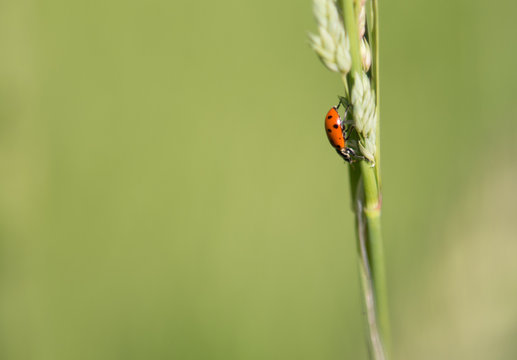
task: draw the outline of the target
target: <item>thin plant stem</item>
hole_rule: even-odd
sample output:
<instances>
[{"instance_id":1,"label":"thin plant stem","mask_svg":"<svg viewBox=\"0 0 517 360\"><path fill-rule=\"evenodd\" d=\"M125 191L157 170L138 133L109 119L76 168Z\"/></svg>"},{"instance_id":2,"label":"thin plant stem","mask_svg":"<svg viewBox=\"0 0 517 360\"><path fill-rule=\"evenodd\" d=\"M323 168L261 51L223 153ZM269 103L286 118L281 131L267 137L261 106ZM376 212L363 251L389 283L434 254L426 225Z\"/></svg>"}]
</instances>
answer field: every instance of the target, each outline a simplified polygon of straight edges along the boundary
<instances>
[{"instance_id":1,"label":"thin plant stem","mask_svg":"<svg viewBox=\"0 0 517 360\"><path fill-rule=\"evenodd\" d=\"M372 66L372 80L376 96L376 107L378 118L380 120L380 93L379 89L380 85L379 70L379 31L378 0L372 0L370 9L371 19L369 23L371 24L371 44L373 57ZM382 184L380 174L380 161L381 163L380 155L380 121L377 121L376 128L376 148L379 150L376 154L376 164L378 187L382 190Z\"/></svg>"},{"instance_id":2,"label":"thin plant stem","mask_svg":"<svg viewBox=\"0 0 517 360\"><path fill-rule=\"evenodd\" d=\"M387 359L390 338L383 247L381 231L381 209L380 176L378 169L378 162L374 168L367 161L360 161L351 165L350 170L350 184L356 218L356 228L358 244L358 255L364 302L369 336L369 353L371 358L377 360ZM347 89L353 89L356 74L362 72L362 66L356 17L353 0L342 0L342 5L345 28L350 38L350 50L352 62L351 70L346 79L346 85ZM373 56L373 66L372 70L374 87L377 97L379 92L378 63L378 49L377 2L373 0L373 26L371 35ZM379 159L380 149L377 145L376 160ZM378 96L376 99L378 107Z\"/></svg>"}]
</instances>

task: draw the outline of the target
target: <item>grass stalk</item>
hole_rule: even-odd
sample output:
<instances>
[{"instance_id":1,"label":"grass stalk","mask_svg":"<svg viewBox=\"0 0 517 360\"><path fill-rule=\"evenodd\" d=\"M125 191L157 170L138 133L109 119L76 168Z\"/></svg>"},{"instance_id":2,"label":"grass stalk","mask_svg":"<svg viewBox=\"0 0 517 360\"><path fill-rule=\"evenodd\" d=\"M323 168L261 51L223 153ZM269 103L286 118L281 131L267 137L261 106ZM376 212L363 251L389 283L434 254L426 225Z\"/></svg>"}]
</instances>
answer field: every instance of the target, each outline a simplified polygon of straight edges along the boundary
<instances>
[{"instance_id":1,"label":"grass stalk","mask_svg":"<svg viewBox=\"0 0 517 360\"><path fill-rule=\"evenodd\" d=\"M380 156L379 133L376 135L377 149L375 154L376 164L373 168L366 161L360 161L351 165L350 170L350 183L356 222L356 229L359 264L368 331L369 354L372 359L379 360L387 359L390 338L386 283L381 226L381 203L379 161ZM342 0L343 15L345 28L350 38L350 50L352 62L351 71L347 77L346 87L353 88L356 74L362 71L362 66L360 52L355 9L353 0ZM370 35L373 53L372 80L376 95L377 113L379 104L378 49L378 26L377 1L373 0L372 11L374 15L369 18L373 20ZM378 120L375 128L379 129Z\"/></svg>"}]
</instances>

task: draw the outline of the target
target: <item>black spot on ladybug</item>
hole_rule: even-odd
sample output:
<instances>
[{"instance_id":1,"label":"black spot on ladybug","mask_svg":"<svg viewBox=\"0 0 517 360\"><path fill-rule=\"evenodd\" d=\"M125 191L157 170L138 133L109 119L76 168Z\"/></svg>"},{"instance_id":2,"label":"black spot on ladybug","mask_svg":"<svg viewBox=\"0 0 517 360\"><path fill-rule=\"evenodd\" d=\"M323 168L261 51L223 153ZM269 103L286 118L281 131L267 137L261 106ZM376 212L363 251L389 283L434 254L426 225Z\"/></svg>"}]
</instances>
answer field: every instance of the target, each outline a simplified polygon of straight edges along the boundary
<instances>
[{"instance_id":1,"label":"black spot on ladybug","mask_svg":"<svg viewBox=\"0 0 517 360\"><path fill-rule=\"evenodd\" d=\"M332 115L330 115L326 118L331 119L332 117Z\"/></svg>"},{"instance_id":2,"label":"black spot on ladybug","mask_svg":"<svg viewBox=\"0 0 517 360\"><path fill-rule=\"evenodd\" d=\"M329 128L326 130L329 132L333 131Z\"/></svg>"},{"instance_id":3,"label":"black spot on ladybug","mask_svg":"<svg viewBox=\"0 0 517 360\"><path fill-rule=\"evenodd\" d=\"M336 130L339 126L337 124L334 124L333 126Z\"/></svg>"}]
</instances>

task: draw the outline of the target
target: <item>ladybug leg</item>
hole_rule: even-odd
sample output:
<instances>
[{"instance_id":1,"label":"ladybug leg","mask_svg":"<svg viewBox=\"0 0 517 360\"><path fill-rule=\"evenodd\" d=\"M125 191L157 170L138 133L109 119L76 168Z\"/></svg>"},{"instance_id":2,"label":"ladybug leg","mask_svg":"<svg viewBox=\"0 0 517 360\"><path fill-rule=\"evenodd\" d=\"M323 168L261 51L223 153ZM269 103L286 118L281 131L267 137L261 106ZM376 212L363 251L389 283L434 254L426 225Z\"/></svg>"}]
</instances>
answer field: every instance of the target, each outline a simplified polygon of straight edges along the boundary
<instances>
[{"instance_id":1,"label":"ladybug leg","mask_svg":"<svg viewBox=\"0 0 517 360\"><path fill-rule=\"evenodd\" d=\"M345 115L344 113L343 118L342 124L345 125L350 125L354 124L354 121L350 119L348 121L347 118L348 112L350 109L351 105L350 104L346 107L345 111Z\"/></svg>"},{"instance_id":2,"label":"ladybug leg","mask_svg":"<svg viewBox=\"0 0 517 360\"><path fill-rule=\"evenodd\" d=\"M341 128L345 141L348 140L351 134L351 132L354 128L354 124L353 120L348 120L346 121L342 121L341 124ZM346 126L346 125L349 125L347 129Z\"/></svg>"},{"instance_id":3,"label":"ladybug leg","mask_svg":"<svg viewBox=\"0 0 517 360\"><path fill-rule=\"evenodd\" d=\"M348 158L344 160L350 163L351 163L355 162L359 160L363 160L369 162L371 162L363 156L361 155L357 155L355 151L351 148L348 148L348 147L343 150L346 154L346 158Z\"/></svg>"},{"instance_id":4,"label":"ladybug leg","mask_svg":"<svg viewBox=\"0 0 517 360\"><path fill-rule=\"evenodd\" d=\"M347 115L347 114L351 106L351 105L345 97L339 96L338 95L339 101L339 102L335 107L337 110L342 104L345 108L345 113L343 117L345 120Z\"/></svg>"},{"instance_id":5,"label":"ladybug leg","mask_svg":"<svg viewBox=\"0 0 517 360\"><path fill-rule=\"evenodd\" d=\"M347 104L346 108L345 109L345 113L343 117L345 120L348 114L349 109L350 111L351 104Z\"/></svg>"},{"instance_id":6,"label":"ladybug leg","mask_svg":"<svg viewBox=\"0 0 517 360\"><path fill-rule=\"evenodd\" d=\"M354 155L354 159L365 160L363 161L371 162L363 156L361 155Z\"/></svg>"},{"instance_id":7,"label":"ladybug leg","mask_svg":"<svg viewBox=\"0 0 517 360\"><path fill-rule=\"evenodd\" d=\"M354 154L353 158L355 161L359 160L363 160L369 163L371 163L370 160L369 160L365 157L361 155L358 155Z\"/></svg>"},{"instance_id":8,"label":"ladybug leg","mask_svg":"<svg viewBox=\"0 0 517 360\"><path fill-rule=\"evenodd\" d=\"M340 108L338 107L342 105L345 106L348 110L348 107L351 105L347 102L349 101L344 97L342 96L338 96L339 100L339 102L337 106L336 107L336 108Z\"/></svg>"},{"instance_id":9,"label":"ladybug leg","mask_svg":"<svg viewBox=\"0 0 517 360\"><path fill-rule=\"evenodd\" d=\"M349 139L351 135L351 131L355 129L354 125L350 125L352 126L349 126L347 131L345 133L345 140L348 140Z\"/></svg>"},{"instance_id":10,"label":"ladybug leg","mask_svg":"<svg viewBox=\"0 0 517 360\"><path fill-rule=\"evenodd\" d=\"M346 119L347 114L345 113L344 117L343 115L343 120L341 122L341 126L342 130L345 130L345 126L348 125L354 125L354 120L351 119L347 120Z\"/></svg>"}]
</instances>

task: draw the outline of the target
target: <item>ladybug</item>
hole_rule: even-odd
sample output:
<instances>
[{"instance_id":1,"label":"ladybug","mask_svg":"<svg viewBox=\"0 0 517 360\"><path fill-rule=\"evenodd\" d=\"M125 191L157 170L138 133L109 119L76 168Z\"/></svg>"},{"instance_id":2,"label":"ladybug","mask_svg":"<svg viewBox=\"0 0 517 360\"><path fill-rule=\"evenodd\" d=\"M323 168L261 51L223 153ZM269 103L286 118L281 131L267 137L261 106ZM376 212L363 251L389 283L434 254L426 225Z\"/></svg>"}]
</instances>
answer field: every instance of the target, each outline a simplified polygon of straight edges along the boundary
<instances>
[{"instance_id":1,"label":"ladybug","mask_svg":"<svg viewBox=\"0 0 517 360\"><path fill-rule=\"evenodd\" d=\"M344 121L342 121L340 116L337 110L339 106L338 107L334 106L328 112L325 118L325 128L328 139L330 143L336 150L339 155L347 162L352 163L352 157L355 157L356 155L353 149L346 147L346 141L347 139ZM345 120L346 118L346 111L345 113Z\"/></svg>"}]
</instances>

